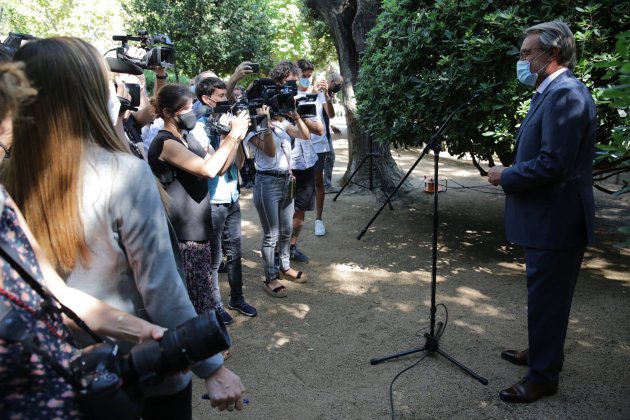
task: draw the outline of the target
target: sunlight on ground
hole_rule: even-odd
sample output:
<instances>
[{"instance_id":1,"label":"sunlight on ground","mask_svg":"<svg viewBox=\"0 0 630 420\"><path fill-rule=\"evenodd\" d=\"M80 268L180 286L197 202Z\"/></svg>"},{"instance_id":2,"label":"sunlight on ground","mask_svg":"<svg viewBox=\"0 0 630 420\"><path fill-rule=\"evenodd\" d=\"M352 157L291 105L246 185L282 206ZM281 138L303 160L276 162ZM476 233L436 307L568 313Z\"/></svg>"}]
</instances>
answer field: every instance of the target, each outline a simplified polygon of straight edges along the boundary
<instances>
[{"instance_id":1,"label":"sunlight on ground","mask_svg":"<svg viewBox=\"0 0 630 420\"><path fill-rule=\"evenodd\" d=\"M459 327L467 329L473 332L478 334L482 334L486 332L485 328L479 325L474 325L466 321L462 320L455 320L453 323Z\"/></svg>"},{"instance_id":2,"label":"sunlight on ground","mask_svg":"<svg viewBox=\"0 0 630 420\"><path fill-rule=\"evenodd\" d=\"M361 296L369 292L378 292L380 288L376 287L378 283L392 280L393 275L390 271L382 269L365 269L349 264L336 264L331 266L331 277L336 280L334 286L336 292L342 293L353 296ZM430 273L422 271L414 271L410 272L401 272L396 274L396 284L413 284L419 280L425 283L430 283Z\"/></svg>"},{"instance_id":3,"label":"sunlight on ground","mask_svg":"<svg viewBox=\"0 0 630 420\"><path fill-rule=\"evenodd\" d=\"M279 310L285 312L290 315L301 320L305 319L307 315L310 311L310 306L306 304L296 303L291 304L278 304L277 306Z\"/></svg>"},{"instance_id":4,"label":"sunlight on ground","mask_svg":"<svg viewBox=\"0 0 630 420\"><path fill-rule=\"evenodd\" d=\"M479 291L468 287L460 287L456 290L459 296L441 296L440 299L444 302L452 303L466 307L471 308L472 311L481 315L501 318L506 319L513 319L513 316L507 314L501 309L487 303L481 303L480 300L490 300L490 298ZM472 325L463 325L476 331Z\"/></svg>"},{"instance_id":5,"label":"sunlight on ground","mask_svg":"<svg viewBox=\"0 0 630 420\"><path fill-rule=\"evenodd\" d=\"M599 258L594 258L585 258L585 263L583 267L590 270L600 270L605 279L620 281L626 284L624 285L630 288L630 277L627 272L623 272L616 270L610 269L610 262L605 259Z\"/></svg>"},{"instance_id":6,"label":"sunlight on ground","mask_svg":"<svg viewBox=\"0 0 630 420\"><path fill-rule=\"evenodd\" d=\"M271 337L271 342L269 346L267 346L267 350L278 349L280 349L287 346L290 342L291 341L289 337L285 334L280 332L274 332L272 339Z\"/></svg>"}]
</instances>

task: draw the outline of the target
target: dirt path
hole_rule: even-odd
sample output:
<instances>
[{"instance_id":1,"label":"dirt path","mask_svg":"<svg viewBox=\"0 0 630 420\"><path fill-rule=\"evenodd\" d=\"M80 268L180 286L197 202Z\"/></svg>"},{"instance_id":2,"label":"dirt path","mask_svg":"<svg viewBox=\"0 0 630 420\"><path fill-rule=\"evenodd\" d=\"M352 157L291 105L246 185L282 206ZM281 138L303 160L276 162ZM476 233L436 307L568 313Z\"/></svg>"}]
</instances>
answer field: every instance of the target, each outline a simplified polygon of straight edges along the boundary
<instances>
[{"instance_id":1,"label":"dirt path","mask_svg":"<svg viewBox=\"0 0 630 420\"><path fill-rule=\"evenodd\" d=\"M316 238L313 233L314 213L309 212L299 245L312 261L295 267L308 272L308 284L298 285L287 282L289 297L274 300L261 289L260 224L248 189L242 199L245 296L260 311L256 319L235 316L237 322L229 328L234 344L227 366L240 375L246 387L248 403L244 412L219 414L198 397L203 393L202 382L194 381L194 418L301 419L390 419L389 386L396 374L421 359L418 354L373 367L367 362L372 358L423 345L429 318L431 268L431 195L422 192L423 176L432 174L432 159L424 159L410 178L418 190L402 201L394 202L394 211L385 210L360 242L356 238L379 206L371 193L346 192L335 202L327 194L324 215L328 235ZM437 302L448 306L448 325L440 343L440 348L489 380L485 387L440 356L426 358L404 374L393 384L396 419L566 419L630 419L630 250L613 247L624 238L615 230L622 224L630 224L630 199L616 200L597 194L599 244L588 251L575 295L566 345L566 357L559 394L530 405L509 405L499 400L497 393L525 375L527 369L504 362L499 356L501 349L526 347L526 297L522 253L505 242L503 228L503 197L498 189L489 187L470 164L441 159L441 176L448 180L448 191L440 195L440 224ZM339 180L347 164L347 141L335 140L337 156L334 178ZM409 168L418 155L406 152L397 158L402 168ZM229 295L226 277L220 279L224 300ZM437 318L443 321L446 313L438 307Z\"/></svg>"}]
</instances>

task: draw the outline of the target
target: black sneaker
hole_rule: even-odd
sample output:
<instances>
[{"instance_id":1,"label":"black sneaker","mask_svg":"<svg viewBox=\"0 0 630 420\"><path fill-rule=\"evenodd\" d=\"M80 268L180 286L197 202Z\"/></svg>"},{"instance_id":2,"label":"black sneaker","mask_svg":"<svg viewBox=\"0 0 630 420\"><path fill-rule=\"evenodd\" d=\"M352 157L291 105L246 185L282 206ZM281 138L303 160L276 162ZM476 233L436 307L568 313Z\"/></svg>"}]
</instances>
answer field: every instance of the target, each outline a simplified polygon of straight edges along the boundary
<instances>
[{"instance_id":1,"label":"black sneaker","mask_svg":"<svg viewBox=\"0 0 630 420\"><path fill-rule=\"evenodd\" d=\"M290 260L299 261L297 262L307 263L309 262L309 258L298 249L297 246L292 246L290 250Z\"/></svg>"},{"instance_id":2,"label":"black sneaker","mask_svg":"<svg viewBox=\"0 0 630 420\"><path fill-rule=\"evenodd\" d=\"M220 314L220 318L224 325L229 325L233 323L234 323L234 321L233 317L222 308L220 310L219 316Z\"/></svg>"},{"instance_id":3,"label":"black sneaker","mask_svg":"<svg viewBox=\"0 0 630 420\"><path fill-rule=\"evenodd\" d=\"M257 315L257 310L246 302L243 297L241 297L233 301L231 300L228 306L229 309L237 311L244 315L249 317L253 317Z\"/></svg>"}]
</instances>

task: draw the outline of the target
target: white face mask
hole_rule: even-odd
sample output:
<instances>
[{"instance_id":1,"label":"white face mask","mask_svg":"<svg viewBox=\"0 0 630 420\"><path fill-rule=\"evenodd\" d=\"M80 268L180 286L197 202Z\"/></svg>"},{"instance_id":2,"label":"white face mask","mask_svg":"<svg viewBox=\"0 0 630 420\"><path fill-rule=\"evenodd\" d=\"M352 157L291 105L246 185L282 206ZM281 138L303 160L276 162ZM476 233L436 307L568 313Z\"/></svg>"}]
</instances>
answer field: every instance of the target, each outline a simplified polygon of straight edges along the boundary
<instances>
[{"instance_id":1,"label":"white face mask","mask_svg":"<svg viewBox=\"0 0 630 420\"><path fill-rule=\"evenodd\" d=\"M108 110L108 114L113 125L115 125L118 119L120 109L121 105L119 100L117 94L114 84L110 81L109 85L109 89L108 104L107 103Z\"/></svg>"}]
</instances>

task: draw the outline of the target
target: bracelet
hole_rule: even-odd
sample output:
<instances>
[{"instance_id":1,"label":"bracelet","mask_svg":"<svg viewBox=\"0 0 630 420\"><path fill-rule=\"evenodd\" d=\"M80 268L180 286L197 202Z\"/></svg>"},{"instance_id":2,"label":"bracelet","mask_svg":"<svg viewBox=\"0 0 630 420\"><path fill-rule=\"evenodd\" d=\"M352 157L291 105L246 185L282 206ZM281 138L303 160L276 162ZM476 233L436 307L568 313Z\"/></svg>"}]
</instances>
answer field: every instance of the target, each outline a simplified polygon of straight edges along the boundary
<instances>
[{"instance_id":1,"label":"bracelet","mask_svg":"<svg viewBox=\"0 0 630 420\"><path fill-rule=\"evenodd\" d=\"M232 140L237 146L239 143L239 141L233 137L229 136L226 136L226 139Z\"/></svg>"},{"instance_id":2,"label":"bracelet","mask_svg":"<svg viewBox=\"0 0 630 420\"><path fill-rule=\"evenodd\" d=\"M168 75L166 74L162 76L160 75L156 75L156 79L163 80L167 79L168 77Z\"/></svg>"}]
</instances>

